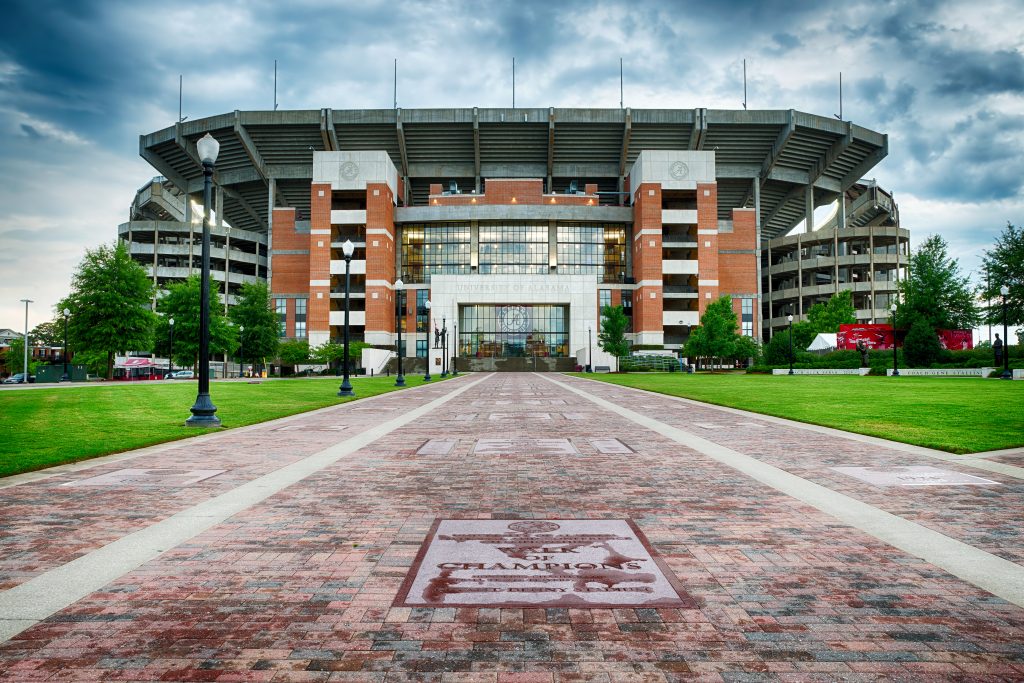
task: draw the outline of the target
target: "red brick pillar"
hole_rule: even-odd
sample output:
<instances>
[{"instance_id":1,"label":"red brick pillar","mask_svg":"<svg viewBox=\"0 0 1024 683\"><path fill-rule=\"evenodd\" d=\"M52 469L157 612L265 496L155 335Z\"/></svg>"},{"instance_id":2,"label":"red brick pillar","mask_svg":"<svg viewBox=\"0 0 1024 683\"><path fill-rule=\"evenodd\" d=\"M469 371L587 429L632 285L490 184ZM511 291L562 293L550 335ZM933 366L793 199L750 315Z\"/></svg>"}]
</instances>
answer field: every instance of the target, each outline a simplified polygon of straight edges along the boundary
<instances>
[{"instance_id":1,"label":"red brick pillar","mask_svg":"<svg viewBox=\"0 0 1024 683\"><path fill-rule=\"evenodd\" d=\"M708 304L719 297L719 251L717 189L717 183L697 183L697 223L699 312L703 314Z\"/></svg>"},{"instance_id":2,"label":"red brick pillar","mask_svg":"<svg viewBox=\"0 0 1024 683\"><path fill-rule=\"evenodd\" d=\"M332 230L331 225L331 188L329 184L311 184L310 232L307 246L309 251L307 322L308 335L313 346L330 339L330 291L331 275L330 271Z\"/></svg>"},{"instance_id":3,"label":"red brick pillar","mask_svg":"<svg viewBox=\"0 0 1024 683\"><path fill-rule=\"evenodd\" d=\"M395 197L386 183L371 183L367 185L366 236L366 341L375 344L392 343L391 336L395 330L395 300L392 286L396 278L396 255L394 215Z\"/></svg>"},{"instance_id":4,"label":"red brick pillar","mask_svg":"<svg viewBox=\"0 0 1024 683\"><path fill-rule=\"evenodd\" d=\"M663 336L662 241L662 200L660 183L643 183L637 188L634 198L634 219L632 252L633 276L638 286L634 292L633 329L638 335L638 343L652 343Z\"/></svg>"}]
</instances>

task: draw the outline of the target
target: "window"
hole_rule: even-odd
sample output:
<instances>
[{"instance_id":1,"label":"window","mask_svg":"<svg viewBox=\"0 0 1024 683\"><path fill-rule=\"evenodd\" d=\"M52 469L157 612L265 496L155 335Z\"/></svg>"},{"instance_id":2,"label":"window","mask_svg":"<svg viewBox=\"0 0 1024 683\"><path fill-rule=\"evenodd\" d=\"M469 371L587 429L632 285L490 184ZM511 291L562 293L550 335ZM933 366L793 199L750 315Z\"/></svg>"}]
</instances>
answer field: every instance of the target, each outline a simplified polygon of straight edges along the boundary
<instances>
[{"instance_id":1,"label":"window","mask_svg":"<svg viewBox=\"0 0 1024 683\"><path fill-rule=\"evenodd\" d=\"M424 339L417 339L416 342L416 358L426 358L428 351L428 340Z\"/></svg>"},{"instance_id":2,"label":"window","mask_svg":"<svg viewBox=\"0 0 1024 683\"><path fill-rule=\"evenodd\" d=\"M426 307L426 303L428 299L429 290L425 289L418 289L416 292L416 332L428 332L428 311Z\"/></svg>"},{"instance_id":3,"label":"window","mask_svg":"<svg viewBox=\"0 0 1024 683\"><path fill-rule=\"evenodd\" d=\"M754 336L753 327L753 298L741 298L741 331L742 335L752 337Z\"/></svg>"},{"instance_id":4,"label":"window","mask_svg":"<svg viewBox=\"0 0 1024 683\"><path fill-rule=\"evenodd\" d=\"M283 338L287 336L287 299L283 298L275 298L275 311L278 317L279 329L279 337Z\"/></svg>"},{"instance_id":5,"label":"window","mask_svg":"<svg viewBox=\"0 0 1024 683\"><path fill-rule=\"evenodd\" d=\"M405 225L402 230L402 279L407 283L420 283L429 282L431 274L470 274L470 252L471 242L470 227L468 223L440 223L423 225Z\"/></svg>"},{"instance_id":6,"label":"window","mask_svg":"<svg viewBox=\"0 0 1024 683\"><path fill-rule=\"evenodd\" d=\"M625 230L622 225L581 223L557 225L557 253L559 273L574 274L598 274L600 282L623 282L625 277Z\"/></svg>"},{"instance_id":7,"label":"window","mask_svg":"<svg viewBox=\"0 0 1024 683\"><path fill-rule=\"evenodd\" d=\"M599 292L599 313L604 310L604 307L611 306L611 290L605 289L600 289Z\"/></svg>"},{"instance_id":8,"label":"window","mask_svg":"<svg viewBox=\"0 0 1024 683\"><path fill-rule=\"evenodd\" d=\"M460 308L459 343L460 353L478 357L518 357L541 356L564 357L569 356L568 307L557 305L467 305Z\"/></svg>"},{"instance_id":9,"label":"window","mask_svg":"<svg viewBox=\"0 0 1024 683\"><path fill-rule=\"evenodd\" d=\"M306 338L307 303L307 299L303 298L295 299L295 338L299 339Z\"/></svg>"},{"instance_id":10,"label":"window","mask_svg":"<svg viewBox=\"0 0 1024 683\"><path fill-rule=\"evenodd\" d=\"M546 274L549 269L548 240L548 224L495 224L481 224L479 230L479 274Z\"/></svg>"}]
</instances>

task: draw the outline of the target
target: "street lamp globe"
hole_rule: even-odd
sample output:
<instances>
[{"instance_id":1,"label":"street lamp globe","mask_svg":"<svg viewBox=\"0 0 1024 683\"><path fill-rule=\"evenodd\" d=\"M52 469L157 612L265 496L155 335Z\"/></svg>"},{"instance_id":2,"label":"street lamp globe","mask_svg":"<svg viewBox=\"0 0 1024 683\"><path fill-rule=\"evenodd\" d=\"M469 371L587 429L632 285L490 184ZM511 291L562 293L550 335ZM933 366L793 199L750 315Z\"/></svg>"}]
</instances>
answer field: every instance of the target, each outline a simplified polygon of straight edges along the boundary
<instances>
[{"instance_id":1,"label":"street lamp globe","mask_svg":"<svg viewBox=\"0 0 1024 683\"><path fill-rule=\"evenodd\" d=\"M345 257L349 259L353 256L354 250L354 245L351 240L347 239L343 245L342 250Z\"/></svg>"},{"instance_id":2,"label":"street lamp globe","mask_svg":"<svg viewBox=\"0 0 1024 683\"><path fill-rule=\"evenodd\" d=\"M66 308L62 310L64 318L65 317L69 317L71 313L70 309Z\"/></svg>"},{"instance_id":3,"label":"street lamp globe","mask_svg":"<svg viewBox=\"0 0 1024 683\"><path fill-rule=\"evenodd\" d=\"M208 133L204 137L197 141L196 146L200 161L204 164L211 165L215 164L218 156L220 143Z\"/></svg>"},{"instance_id":4,"label":"street lamp globe","mask_svg":"<svg viewBox=\"0 0 1024 683\"><path fill-rule=\"evenodd\" d=\"M1000 287L1000 293L1003 297L1007 297L1009 294L1009 287L1005 284Z\"/></svg>"}]
</instances>

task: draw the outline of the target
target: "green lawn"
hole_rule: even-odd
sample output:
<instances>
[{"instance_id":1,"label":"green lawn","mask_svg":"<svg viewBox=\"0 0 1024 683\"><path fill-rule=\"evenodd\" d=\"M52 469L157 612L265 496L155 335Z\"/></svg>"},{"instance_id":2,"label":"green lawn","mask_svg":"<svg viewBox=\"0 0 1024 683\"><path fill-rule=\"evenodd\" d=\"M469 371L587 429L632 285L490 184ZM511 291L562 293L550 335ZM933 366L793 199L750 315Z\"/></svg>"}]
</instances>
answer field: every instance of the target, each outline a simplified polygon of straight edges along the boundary
<instances>
[{"instance_id":1,"label":"green lawn","mask_svg":"<svg viewBox=\"0 0 1024 683\"><path fill-rule=\"evenodd\" d=\"M583 377L785 418L962 454L1024 446L1024 383L991 379L937 377L783 376L734 374L633 373L578 375Z\"/></svg>"},{"instance_id":2,"label":"green lawn","mask_svg":"<svg viewBox=\"0 0 1024 683\"><path fill-rule=\"evenodd\" d=\"M197 381L154 381L125 384L20 390L0 390L0 477L193 436L207 431L183 426L197 393ZM211 395L224 428L244 426L353 400L336 396L340 378L325 378L265 381L258 384L239 382L211 382ZM396 390L393 377L357 378L351 380L358 399ZM407 386L422 385L422 376L406 376Z\"/></svg>"}]
</instances>

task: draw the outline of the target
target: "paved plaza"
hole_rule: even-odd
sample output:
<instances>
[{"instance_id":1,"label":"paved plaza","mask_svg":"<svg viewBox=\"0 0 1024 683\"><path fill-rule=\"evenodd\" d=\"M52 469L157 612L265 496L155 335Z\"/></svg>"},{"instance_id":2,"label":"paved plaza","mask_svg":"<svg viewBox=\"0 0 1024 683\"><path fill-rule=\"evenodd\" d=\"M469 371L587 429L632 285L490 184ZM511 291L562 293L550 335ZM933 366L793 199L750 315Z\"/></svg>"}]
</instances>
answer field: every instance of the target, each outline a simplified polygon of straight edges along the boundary
<instances>
[{"instance_id":1,"label":"paved plaza","mask_svg":"<svg viewBox=\"0 0 1024 683\"><path fill-rule=\"evenodd\" d=\"M1024 452L958 456L561 375L503 373L470 375L270 422L0 481L0 681L460 681L495 683L715 680L1024 680Z\"/></svg>"}]
</instances>

